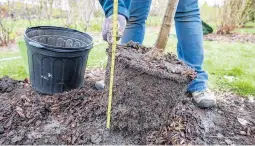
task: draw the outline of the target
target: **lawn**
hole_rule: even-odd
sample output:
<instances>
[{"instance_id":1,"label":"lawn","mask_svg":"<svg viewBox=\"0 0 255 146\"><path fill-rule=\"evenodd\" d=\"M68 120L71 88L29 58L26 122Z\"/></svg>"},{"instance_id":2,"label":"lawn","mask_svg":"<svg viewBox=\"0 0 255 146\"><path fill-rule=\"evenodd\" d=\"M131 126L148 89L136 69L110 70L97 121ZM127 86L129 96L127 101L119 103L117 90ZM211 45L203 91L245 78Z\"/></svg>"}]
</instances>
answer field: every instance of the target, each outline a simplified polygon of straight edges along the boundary
<instances>
[{"instance_id":1,"label":"lawn","mask_svg":"<svg viewBox=\"0 0 255 146\"><path fill-rule=\"evenodd\" d=\"M242 95L251 95L255 96L255 67L254 69L255 63L255 44L243 43L214 42L205 41L204 43L205 51L205 55L204 68L209 74L209 84L210 88L217 90L222 90L224 91L231 90L238 93ZM177 41L175 37L171 37L167 47L167 52L172 52L176 54L176 45ZM156 34L151 35L145 39L145 45L152 45L156 39Z\"/></svg>"},{"instance_id":2,"label":"lawn","mask_svg":"<svg viewBox=\"0 0 255 146\"><path fill-rule=\"evenodd\" d=\"M9 76L15 79L17 79L21 80L25 79L27 75L25 69L24 64L22 59L14 59L16 60L0 61L0 74L1 78L3 76Z\"/></svg>"},{"instance_id":3,"label":"lawn","mask_svg":"<svg viewBox=\"0 0 255 146\"><path fill-rule=\"evenodd\" d=\"M237 92L242 95L255 95L255 67L254 69L255 61L255 52L254 47L255 49L255 44L230 43L205 42L205 61L204 68L209 72L210 76L210 83L211 87L218 89L222 89L226 90L228 89L233 90Z\"/></svg>"},{"instance_id":4,"label":"lawn","mask_svg":"<svg viewBox=\"0 0 255 146\"><path fill-rule=\"evenodd\" d=\"M7 51L1 51L0 54L0 59L3 59L9 57L7 58L16 57L20 55L20 52L18 51L9 51L5 50Z\"/></svg>"},{"instance_id":5,"label":"lawn","mask_svg":"<svg viewBox=\"0 0 255 146\"><path fill-rule=\"evenodd\" d=\"M204 68L210 74L209 85L210 87L216 90L232 90L242 95L251 95L255 96L255 51L255 44L232 43L216 42L204 42L205 50L205 57ZM22 80L27 76L24 65L24 60L21 58L16 58L13 60L6 60L6 58L21 57L27 52L23 50L21 54L19 51L0 51L0 77L7 75L13 78ZM89 32L93 32L94 36L98 36L94 38L95 44L96 44L90 53L88 62L87 67L91 68L106 67L107 57L105 50L107 47L107 43L103 42L100 37L101 35L98 33L101 29L101 24L103 19L99 18L92 19L91 25L88 30ZM147 30L146 35L144 43L147 46L152 46L156 39L158 31L155 27L161 24L161 19L157 17L149 17L146 23L149 26L154 26ZM171 34L166 51L176 53L176 46L177 40L175 36ZM246 33L255 33L255 23L247 23L248 28L244 28L236 29L235 32ZM24 26L29 26L28 21L22 20L18 20L13 30L23 32ZM215 23L210 23L210 17L205 17L208 15L202 14L202 18L210 25L215 29L216 27ZM41 21L40 25L46 25L47 22ZM39 23L34 21L32 25L36 25ZM75 29L82 30L79 26ZM51 23L58 23L54 21Z\"/></svg>"}]
</instances>

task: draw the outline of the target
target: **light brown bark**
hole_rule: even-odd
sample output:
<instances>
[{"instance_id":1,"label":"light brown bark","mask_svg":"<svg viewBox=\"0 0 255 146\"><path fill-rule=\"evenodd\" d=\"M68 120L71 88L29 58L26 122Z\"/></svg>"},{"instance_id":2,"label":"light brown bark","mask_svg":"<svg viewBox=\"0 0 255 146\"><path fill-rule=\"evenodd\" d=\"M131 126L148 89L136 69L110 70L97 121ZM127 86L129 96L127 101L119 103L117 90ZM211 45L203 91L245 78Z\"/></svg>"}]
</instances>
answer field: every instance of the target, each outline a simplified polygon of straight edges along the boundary
<instances>
[{"instance_id":1,"label":"light brown bark","mask_svg":"<svg viewBox=\"0 0 255 146\"><path fill-rule=\"evenodd\" d=\"M162 53L165 49L167 44L170 31L172 27L174 15L175 15L177 7L179 0L169 0L166 11L164 17L161 27L160 32L159 32L157 40L155 44L155 47L161 50Z\"/></svg>"}]
</instances>

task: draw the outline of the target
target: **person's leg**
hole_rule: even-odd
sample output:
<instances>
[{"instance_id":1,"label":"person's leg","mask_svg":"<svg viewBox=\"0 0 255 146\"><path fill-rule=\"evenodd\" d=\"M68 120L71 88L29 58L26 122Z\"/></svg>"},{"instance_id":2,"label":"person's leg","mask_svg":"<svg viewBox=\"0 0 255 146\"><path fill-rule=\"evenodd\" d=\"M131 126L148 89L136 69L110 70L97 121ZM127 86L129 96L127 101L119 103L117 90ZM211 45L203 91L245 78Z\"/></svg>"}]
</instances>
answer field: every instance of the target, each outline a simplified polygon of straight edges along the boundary
<instances>
[{"instance_id":1,"label":"person's leg","mask_svg":"<svg viewBox=\"0 0 255 146\"><path fill-rule=\"evenodd\" d=\"M151 0L132 0L130 8L130 18L128 23L127 24L126 28L122 37L121 44L125 44L129 42L130 41L136 42L142 44L144 39L145 27L145 22L148 16L148 14L150 10Z\"/></svg>"},{"instance_id":2,"label":"person's leg","mask_svg":"<svg viewBox=\"0 0 255 146\"><path fill-rule=\"evenodd\" d=\"M207 74L202 68L203 61L204 57L203 40L203 35L199 9L198 4L198 0L180 0L178 5L177 10L175 17L176 32L178 40L177 50L179 59L183 60L186 63L191 67L197 72L197 78L194 80L192 82L189 86L187 90L190 92L202 91L206 89L207 88L206 83L208 79L208 75Z\"/></svg>"},{"instance_id":3,"label":"person's leg","mask_svg":"<svg viewBox=\"0 0 255 146\"><path fill-rule=\"evenodd\" d=\"M175 17L176 32L178 40L177 50L179 59L183 60L185 62L197 72L197 76L189 85L187 90L192 93L192 96L195 102L199 107L204 108L213 107L216 103L216 99L212 92L208 92L207 87L208 75L202 68L204 58L203 39L202 22L201 24L200 14L198 6L198 0L180 0L178 5L177 10Z\"/></svg>"},{"instance_id":4,"label":"person's leg","mask_svg":"<svg viewBox=\"0 0 255 146\"><path fill-rule=\"evenodd\" d=\"M183 60L185 60L183 58L183 54L182 49L179 43L177 43L177 53L178 59Z\"/></svg>"}]
</instances>

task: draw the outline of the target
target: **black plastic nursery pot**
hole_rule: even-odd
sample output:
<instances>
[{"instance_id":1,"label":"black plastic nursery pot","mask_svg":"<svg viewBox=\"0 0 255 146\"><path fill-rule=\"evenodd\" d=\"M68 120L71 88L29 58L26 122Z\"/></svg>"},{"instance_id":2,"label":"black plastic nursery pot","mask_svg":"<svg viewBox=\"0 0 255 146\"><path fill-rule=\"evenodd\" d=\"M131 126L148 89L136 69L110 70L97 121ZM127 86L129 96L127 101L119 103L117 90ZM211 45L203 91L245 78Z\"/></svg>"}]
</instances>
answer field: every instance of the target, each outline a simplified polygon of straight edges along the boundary
<instances>
[{"instance_id":1,"label":"black plastic nursery pot","mask_svg":"<svg viewBox=\"0 0 255 146\"><path fill-rule=\"evenodd\" d=\"M93 47L93 41L92 37L85 33L77 31L72 29L52 26L40 26L36 27L32 27L27 29L24 36L26 43L27 49L30 79L33 89L41 93L46 94L62 93L63 92L82 87L84 83L84 76L89 53L91 48Z\"/></svg>"}]
</instances>

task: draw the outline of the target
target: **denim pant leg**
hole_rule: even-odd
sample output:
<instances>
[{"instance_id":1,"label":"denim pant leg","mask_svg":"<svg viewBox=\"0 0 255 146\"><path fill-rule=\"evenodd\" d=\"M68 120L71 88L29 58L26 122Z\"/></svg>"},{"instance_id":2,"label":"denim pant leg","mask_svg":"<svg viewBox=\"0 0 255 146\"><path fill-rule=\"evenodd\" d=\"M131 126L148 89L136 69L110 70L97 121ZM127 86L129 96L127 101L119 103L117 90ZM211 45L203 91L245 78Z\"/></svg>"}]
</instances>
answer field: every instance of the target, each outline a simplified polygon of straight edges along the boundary
<instances>
[{"instance_id":1,"label":"denim pant leg","mask_svg":"<svg viewBox=\"0 0 255 146\"><path fill-rule=\"evenodd\" d=\"M130 18L127 24L126 28L122 37L121 44L125 44L132 40L133 41L142 44L144 39L145 29L145 22L148 16L150 9L151 1L153 0L132 0L129 12L130 12Z\"/></svg>"},{"instance_id":2,"label":"denim pant leg","mask_svg":"<svg viewBox=\"0 0 255 146\"><path fill-rule=\"evenodd\" d=\"M177 10L175 17L176 32L178 40L177 49L179 59L183 60L186 63L191 67L197 72L197 76L195 80L192 81L187 90L190 92L201 91L205 90L207 87L208 75L202 68L202 66L204 58L203 37L202 26L200 17L200 13L198 5L198 0L180 0L178 5Z\"/></svg>"}]
</instances>

